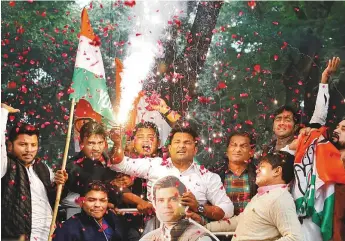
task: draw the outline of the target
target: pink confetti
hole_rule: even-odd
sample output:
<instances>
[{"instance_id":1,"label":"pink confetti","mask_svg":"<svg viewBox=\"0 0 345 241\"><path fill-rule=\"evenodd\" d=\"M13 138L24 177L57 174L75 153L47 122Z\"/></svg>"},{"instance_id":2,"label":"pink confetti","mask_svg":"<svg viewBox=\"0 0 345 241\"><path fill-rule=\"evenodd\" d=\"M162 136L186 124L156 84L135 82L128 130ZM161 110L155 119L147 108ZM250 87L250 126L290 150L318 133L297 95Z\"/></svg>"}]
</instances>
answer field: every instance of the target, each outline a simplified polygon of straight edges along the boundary
<instances>
[{"instance_id":1,"label":"pink confetti","mask_svg":"<svg viewBox=\"0 0 345 241\"><path fill-rule=\"evenodd\" d=\"M177 19L173 21L175 22L175 23L179 28L181 25L181 21Z\"/></svg>"},{"instance_id":2,"label":"pink confetti","mask_svg":"<svg viewBox=\"0 0 345 241\"><path fill-rule=\"evenodd\" d=\"M12 81L9 82L7 87L10 89L15 89L16 87L16 82Z\"/></svg>"},{"instance_id":3,"label":"pink confetti","mask_svg":"<svg viewBox=\"0 0 345 241\"><path fill-rule=\"evenodd\" d=\"M255 8L256 4L256 2L254 1L250 1L247 3L250 8L253 9Z\"/></svg>"},{"instance_id":4,"label":"pink confetti","mask_svg":"<svg viewBox=\"0 0 345 241\"><path fill-rule=\"evenodd\" d=\"M28 90L26 86L27 85L22 85L20 89L20 91L21 91L26 94Z\"/></svg>"},{"instance_id":5,"label":"pink confetti","mask_svg":"<svg viewBox=\"0 0 345 241\"><path fill-rule=\"evenodd\" d=\"M136 5L136 1L134 0L126 0L125 2L124 0L124 5L129 6L127 7L132 7Z\"/></svg>"},{"instance_id":6,"label":"pink confetti","mask_svg":"<svg viewBox=\"0 0 345 241\"><path fill-rule=\"evenodd\" d=\"M283 42L283 46L280 48L282 49L286 48L288 45L288 43L287 42Z\"/></svg>"},{"instance_id":7,"label":"pink confetti","mask_svg":"<svg viewBox=\"0 0 345 241\"><path fill-rule=\"evenodd\" d=\"M209 104L211 100L211 97L199 96L198 99L199 102L203 104Z\"/></svg>"},{"instance_id":8,"label":"pink confetti","mask_svg":"<svg viewBox=\"0 0 345 241\"><path fill-rule=\"evenodd\" d=\"M255 72L260 73L261 71L261 66L259 64L255 64L257 65L253 65L255 66L253 67L255 71Z\"/></svg>"},{"instance_id":9,"label":"pink confetti","mask_svg":"<svg viewBox=\"0 0 345 241\"><path fill-rule=\"evenodd\" d=\"M18 35L19 34L23 34L25 31L25 30L21 25L17 30Z\"/></svg>"},{"instance_id":10,"label":"pink confetti","mask_svg":"<svg viewBox=\"0 0 345 241\"><path fill-rule=\"evenodd\" d=\"M71 87L69 87L67 91L68 94L74 93L74 89Z\"/></svg>"},{"instance_id":11,"label":"pink confetti","mask_svg":"<svg viewBox=\"0 0 345 241\"><path fill-rule=\"evenodd\" d=\"M223 89L227 88L227 86L224 82L220 81L218 84L218 89Z\"/></svg>"},{"instance_id":12,"label":"pink confetti","mask_svg":"<svg viewBox=\"0 0 345 241\"><path fill-rule=\"evenodd\" d=\"M247 120L246 119L245 124L249 125L253 125L253 122L251 120Z\"/></svg>"}]
</instances>

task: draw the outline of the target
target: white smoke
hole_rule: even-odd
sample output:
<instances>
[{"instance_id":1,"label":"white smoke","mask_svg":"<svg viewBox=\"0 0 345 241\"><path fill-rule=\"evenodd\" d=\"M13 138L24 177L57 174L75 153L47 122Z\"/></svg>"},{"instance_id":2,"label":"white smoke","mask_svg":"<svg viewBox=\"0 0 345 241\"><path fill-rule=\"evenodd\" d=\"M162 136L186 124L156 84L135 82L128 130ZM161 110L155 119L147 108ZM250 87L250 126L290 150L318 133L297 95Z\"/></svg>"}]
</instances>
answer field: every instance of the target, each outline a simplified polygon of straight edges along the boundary
<instances>
[{"instance_id":1,"label":"white smoke","mask_svg":"<svg viewBox=\"0 0 345 241\"><path fill-rule=\"evenodd\" d=\"M142 1L137 1L136 5L133 8L133 30L129 37L130 44L127 55L123 62L124 69L123 67L121 86L122 91L118 119L119 123L123 123L127 120L129 112L133 108L132 104L138 94L142 89L143 82L147 78L154 63L155 57L162 57L163 52L160 40L168 37L168 21L174 21L174 16L178 16L178 20L185 14L186 2L176 1L148 0L144 0Z\"/></svg>"}]
</instances>

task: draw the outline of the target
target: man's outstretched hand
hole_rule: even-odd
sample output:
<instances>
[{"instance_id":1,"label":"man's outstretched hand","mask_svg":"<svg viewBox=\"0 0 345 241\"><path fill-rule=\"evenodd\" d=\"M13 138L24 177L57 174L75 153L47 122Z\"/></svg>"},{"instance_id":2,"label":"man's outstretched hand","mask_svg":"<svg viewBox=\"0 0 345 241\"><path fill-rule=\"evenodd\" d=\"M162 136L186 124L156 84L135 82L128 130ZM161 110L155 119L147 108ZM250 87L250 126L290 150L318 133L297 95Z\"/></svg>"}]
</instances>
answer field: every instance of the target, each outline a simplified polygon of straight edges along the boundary
<instances>
[{"instance_id":1,"label":"man's outstretched hand","mask_svg":"<svg viewBox=\"0 0 345 241\"><path fill-rule=\"evenodd\" d=\"M17 113L21 111L18 109L16 109L12 107L7 105L8 104L1 103L1 108L7 109L6 110L10 113Z\"/></svg>"},{"instance_id":2,"label":"man's outstretched hand","mask_svg":"<svg viewBox=\"0 0 345 241\"><path fill-rule=\"evenodd\" d=\"M322 84L327 84L328 82L329 77L335 72L336 72L340 64L340 58L338 57L334 57L328 61L328 64L325 70L323 71L321 81Z\"/></svg>"}]
</instances>

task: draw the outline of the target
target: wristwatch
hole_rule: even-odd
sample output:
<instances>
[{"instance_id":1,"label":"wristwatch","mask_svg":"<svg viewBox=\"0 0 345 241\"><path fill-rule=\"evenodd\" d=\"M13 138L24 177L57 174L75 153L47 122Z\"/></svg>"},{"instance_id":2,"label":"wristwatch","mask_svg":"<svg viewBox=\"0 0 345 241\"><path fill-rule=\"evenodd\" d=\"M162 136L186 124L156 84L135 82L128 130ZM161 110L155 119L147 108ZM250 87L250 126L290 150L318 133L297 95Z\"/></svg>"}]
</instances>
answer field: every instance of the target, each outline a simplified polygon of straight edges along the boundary
<instances>
[{"instance_id":1,"label":"wristwatch","mask_svg":"<svg viewBox=\"0 0 345 241\"><path fill-rule=\"evenodd\" d=\"M199 205L197 208L198 213L199 213L203 214L205 211L205 207L203 205Z\"/></svg>"}]
</instances>

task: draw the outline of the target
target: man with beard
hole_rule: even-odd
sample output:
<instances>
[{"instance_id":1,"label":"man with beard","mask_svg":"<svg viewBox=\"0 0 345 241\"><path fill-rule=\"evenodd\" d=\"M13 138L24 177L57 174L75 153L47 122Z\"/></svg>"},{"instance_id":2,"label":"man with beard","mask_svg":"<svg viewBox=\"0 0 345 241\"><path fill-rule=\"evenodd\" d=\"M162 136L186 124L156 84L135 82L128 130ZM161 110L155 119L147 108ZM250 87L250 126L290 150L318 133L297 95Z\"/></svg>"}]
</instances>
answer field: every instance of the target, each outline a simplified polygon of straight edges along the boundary
<instances>
[{"instance_id":1,"label":"man with beard","mask_svg":"<svg viewBox=\"0 0 345 241\"><path fill-rule=\"evenodd\" d=\"M2 225L1 230L2 240L12 239L25 236L25 240L38 241L47 241L52 220L52 208L55 202L57 184L65 184L68 176L65 170L58 170L54 175L47 165L37 157L39 146L39 130L33 126L28 124L22 123L18 126L14 126L8 134L7 153L5 141L5 132L8 114L16 113L20 111L2 103L1 106L1 192L1 215Z\"/></svg>"},{"instance_id":2,"label":"man with beard","mask_svg":"<svg viewBox=\"0 0 345 241\"><path fill-rule=\"evenodd\" d=\"M335 184L335 205L334 210L333 241L345 241L345 184ZM335 145L339 151L341 155L341 159L345 169L345 118L344 116L334 131L332 137L332 141Z\"/></svg>"},{"instance_id":3,"label":"man with beard","mask_svg":"<svg viewBox=\"0 0 345 241\"><path fill-rule=\"evenodd\" d=\"M345 169L344 165L345 149L345 119L343 118L330 136L326 127L311 131L309 136L302 135L289 146L289 150L296 150L295 167L296 179L292 191L292 193L296 201L296 207L302 224L302 228L304 235L304 240L309 241L329 240L332 236L332 217L334 222L333 227L333 241L344 241L345 228L345 207L344 203L345 193Z\"/></svg>"}]
</instances>

